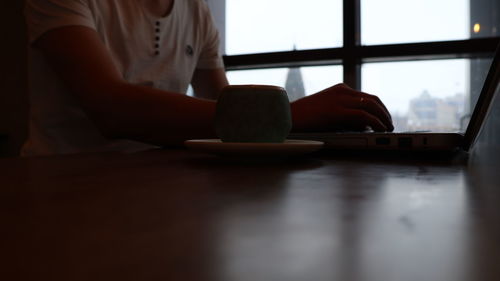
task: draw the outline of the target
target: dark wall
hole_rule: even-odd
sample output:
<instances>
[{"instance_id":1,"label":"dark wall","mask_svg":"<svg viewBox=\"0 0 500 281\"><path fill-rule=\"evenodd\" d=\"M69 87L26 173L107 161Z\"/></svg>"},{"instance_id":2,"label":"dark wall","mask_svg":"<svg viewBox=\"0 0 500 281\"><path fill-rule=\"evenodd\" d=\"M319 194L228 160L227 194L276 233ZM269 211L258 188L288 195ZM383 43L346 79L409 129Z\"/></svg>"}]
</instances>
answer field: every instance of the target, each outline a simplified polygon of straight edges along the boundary
<instances>
[{"instance_id":1,"label":"dark wall","mask_svg":"<svg viewBox=\"0 0 500 281\"><path fill-rule=\"evenodd\" d=\"M22 144L26 138L28 123L27 119L28 113L27 83L26 74L26 46L25 27L22 12L24 4L24 0L10 0L6 1L0 1L0 9L1 13L0 20L1 39L0 50L1 59L0 76L0 134L8 134L8 140L0 150L1 156L13 156L17 155Z\"/></svg>"}]
</instances>

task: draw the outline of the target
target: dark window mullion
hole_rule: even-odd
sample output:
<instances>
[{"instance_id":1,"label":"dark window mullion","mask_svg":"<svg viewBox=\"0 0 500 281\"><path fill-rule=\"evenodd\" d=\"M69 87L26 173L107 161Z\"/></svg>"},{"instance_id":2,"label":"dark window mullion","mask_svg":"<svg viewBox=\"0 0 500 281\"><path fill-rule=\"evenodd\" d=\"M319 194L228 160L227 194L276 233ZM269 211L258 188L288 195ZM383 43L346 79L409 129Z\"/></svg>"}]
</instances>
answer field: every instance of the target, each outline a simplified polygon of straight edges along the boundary
<instances>
[{"instance_id":1,"label":"dark window mullion","mask_svg":"<svg viewBox=\"0 0 500 281\"><path fill-rule=\"evenodd\" d=\"M493 37L489 38L482 38L453 41L430 42L384 45L359 46L354 49L342 48L318 49L256 54L247 54L243 55L223 56L227 70L268 68L279 67L293 67L336 64L350 57L357 58L359 66L359 59L363 62L387 62L417 60L430 60L456 58L468 58L483 57L484 55L493 53L500 42L500 37Z\"/></svg>"},{"instance_id":2,"label":"dark window mullion","mask_svg":"<svg viewBox=\"0 0 500 281\"><path fill-rule=\"evenodd\" d=\"M345 55L343 60L344 72L344 82L354 88L359 90L361 87L361 68L360 64L361 60L357 51L357 50L360 45L361 27L360 10L360 0L343 0L343 27L344 35L343 33Z\"/></svg>"}]
</instances>

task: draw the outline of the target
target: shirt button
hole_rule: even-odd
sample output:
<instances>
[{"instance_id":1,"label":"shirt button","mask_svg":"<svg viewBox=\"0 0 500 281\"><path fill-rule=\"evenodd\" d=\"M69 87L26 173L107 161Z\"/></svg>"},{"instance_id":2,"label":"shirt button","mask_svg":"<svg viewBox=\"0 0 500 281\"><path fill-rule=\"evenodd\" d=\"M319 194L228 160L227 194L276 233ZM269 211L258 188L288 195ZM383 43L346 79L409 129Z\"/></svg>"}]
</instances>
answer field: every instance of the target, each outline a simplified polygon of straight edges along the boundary
<instances>
[{"instance_id":1,"label":"shirt button","mask_svg":"<svg viewBox=\"0 0 500 281\"><path fill-rule=\"evenodd\" d=\"M159 41L160 39L159 35L158 37L157 35L155 38L156 41Z\"/></svg>"},{"instance_id":2,"label":"shirt button","mask_svg":"<svg viewBox=\"0 0 500 281\"><path fill-rule=\"evenodd\" d=\"M186 48L186 52L189 56L193 56L194 52L193 48L191 47L193 46L188 45Z\"/></svg>"},{"instance_id":3,"label":"shirt button","mask_svg":"<svg viewBox=\"0 0 500 281\"><path fill-rule=\"evenodd\" d=\"M156 26L160 26L160 22L158 21L156 21Z\"/></svg>"}]
</instances>

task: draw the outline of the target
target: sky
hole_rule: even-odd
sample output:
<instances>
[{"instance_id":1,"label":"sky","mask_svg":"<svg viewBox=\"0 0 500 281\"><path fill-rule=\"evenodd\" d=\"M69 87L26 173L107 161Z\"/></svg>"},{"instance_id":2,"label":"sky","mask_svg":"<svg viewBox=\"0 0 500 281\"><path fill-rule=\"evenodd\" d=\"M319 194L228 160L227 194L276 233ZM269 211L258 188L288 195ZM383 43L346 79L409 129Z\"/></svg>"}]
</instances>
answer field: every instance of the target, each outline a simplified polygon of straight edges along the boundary
<instances>
[{"instance_id":1,"label":"sky","mask_svg":"<svg viewBox=\"0 0 500 281\"><path fill-rule=\"evenodd\" d=\"M226 54L230 55L252 53L335 47L342 47L342 0L226 0ZM361 0L362 44L366 45L468 39L469 35L469 0ZM446 97L460 93L468 96L469 61L462 59L448 60L366 64L362 65L362 90L380 96L391 112L406 113L410 99L416 97L426 90L435 97ZM310 94L342 81L342 66L302 68L306 91ZM227 75L232 84L268 84L284 86L287 69L267 69L265 70L231 71Z\"/></svg>"}]
</instances>

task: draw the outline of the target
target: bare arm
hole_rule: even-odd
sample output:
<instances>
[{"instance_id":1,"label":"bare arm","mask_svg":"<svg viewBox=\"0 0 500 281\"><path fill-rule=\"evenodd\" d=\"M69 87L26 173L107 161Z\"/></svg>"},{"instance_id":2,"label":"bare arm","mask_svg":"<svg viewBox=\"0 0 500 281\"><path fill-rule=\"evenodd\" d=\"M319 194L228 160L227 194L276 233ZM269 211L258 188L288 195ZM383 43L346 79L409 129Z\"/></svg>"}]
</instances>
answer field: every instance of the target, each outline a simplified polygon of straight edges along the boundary
<instances>
[{"instance_id":1,"label":"bare arm","mask_svg":"<svg viewBox=\"0 0 500 281\"><path fill-rule=\"evenodd\" d=\"M210 138L215 137L213 126L215 110L215 101L193 98L177 93L163 91L147 87L133 85L126 82L117 70L106 48L101 42L97 33L89 28L77 26L70 26L50 31L43 35L35 44L45 55L55 70L79 101L86 112L103 134L112 138L125 138L137 140L159 145L174 145L191 138ZM208 93L214 92L217 87L212 84L208 86L209 90L205 91L202 82L195 83L200 92Z\"/></svg>"},{"instance_id":2,"label":"bare arm","mask_svg":"<svg viewBox=\"0 0 500 281\"><path fill-rule=\"evenodd\" d=\"M197 69L194 74L192 81L192 83L196 97L206 99L216 100L220 92L223 88L229 84L225 72L225 70L221 68L222 69L216 69L204 70Z\"/></svg>"},{"instance_id":3,"label":"bare arm","mask_svg":"<svg viewBox=\"0 0 500 281\"><path fill-rule=\"evenodd\" d=\"M179 145L186 139L199 138L215 138L213 126L215 111L215 101L208 99L215 99L220 89L228 84L223 70L197 70L192 81L197 96L203 99L189 97L179 93L167 92L151 88L129 84L120 76L106 48L101 42L97 33L90 28L74 26L49 31L34 44L43 52L58 74L77 98L88 115L105 136L112 138L124 138L137 140L159 145ZM355 91L344 85L337 85L314 95L306 97L292 103L293 131L362 130L367 125L378 131L393 130L392 123L389 114L381 102L374 96Z\"/></svg>"}]
</instances>

